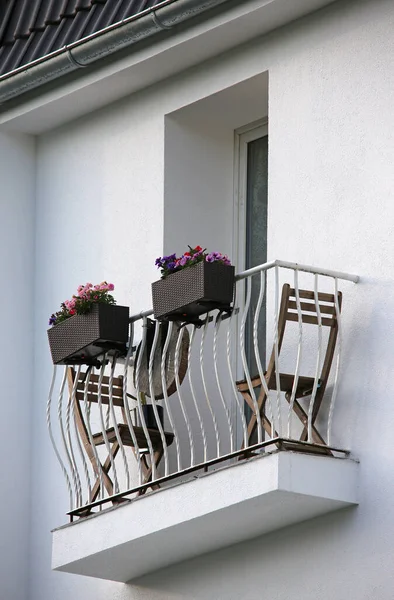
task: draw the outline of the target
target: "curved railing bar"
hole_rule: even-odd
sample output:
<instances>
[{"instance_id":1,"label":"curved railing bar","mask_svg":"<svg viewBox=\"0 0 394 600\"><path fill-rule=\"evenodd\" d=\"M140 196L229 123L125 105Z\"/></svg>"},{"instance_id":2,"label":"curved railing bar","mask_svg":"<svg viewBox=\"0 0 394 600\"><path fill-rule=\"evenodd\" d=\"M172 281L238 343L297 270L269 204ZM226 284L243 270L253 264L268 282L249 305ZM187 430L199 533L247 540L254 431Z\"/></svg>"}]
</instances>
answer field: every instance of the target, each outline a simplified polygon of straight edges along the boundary
<instances>
[{"instance_id":1,"label":"curved railing bar","mask_svg":"<svg viewBox=\"0 0 394 600\"><path fill-rule=\"evenodd\" d=\"M147 316L142 316L142 338L139 351L136 368L135 386L136 390L137 405L140 422L146 439L151 462L152 476L153 481L156 477L156 469L153 446L142 409L141 394L139 386L141 365L146 344L147 330Z\"/></svg>"},{"instance_id":2,"label":"curved railing bar","mask_svg":"<svg viewBox=\"0 0 394 600\"><path fill-rule=\"evenodd\" d=\"M191 426L183 399L181 391L181 385L179 375L179 357L183 339L185 329L183 326L178 332L178 336L175 353L175 374L176 386L178 397L188 433L189 438L191 466L195 465L194 464L194 441L193 434Z\"/></svg>"},{"instance_id":3,"label":"curved railing bar","mask_svg":"<svg viewBox=\"0 0 394 600\"><path fill-rule=\"evenodd\" d=\"M131 437L133 442L134 452L137 462L139 486L142 484L142 467L140 450L135 433L134 428L130 414L130 408L128 395L127 391L128 373L129 362L133 351L134 327L134 322L130 322L130 330L127 354L125 358L125 362L123 378L123 400L125 411L124 413Z\"/></svg>"},{"instance_id":4,"label":"curved railing bar","mask_svg":"<svg viewBox=\"0 0 394 600\"><path fill-rule=\"evenodd\" d=\"M321 368L322 342L322 321L318 293L318 274L315 274L314 281L314 298L316 309L316 313L318 325L318 347L316 363L315 375L308 412L308 436L307 441L312 443L312 429L313 425L312 421L313 417L313 411L318 387Z\"/></svg>"},{"instance_id":5,"label":"curved railing bar","mask_svg":"<svg viewBox=\"0 0 394 600\"><path fill-rule=\"evenodd\" d=\"M287 437L291 439L292 420L294 404L298 384L301 360L302 360L303 326L301 304L300 300L298 278L298 271L294 270L294 284L296 303L298 322L298 342L296 364L291 394L289 403L288 414L288 428Z\"/></svg>"},{"instance_id":6,"label":"curved railing bar","mask_svg":"<svg viewBox=\"0 0 394 600\"><path fill-rule=\"evenodd\" d=\"M262 427L261 416L257 401L256 395L252 385L251 378L247 361L245 347L245 327L250 305L251 295L251 281L249 278L246 282L246 297L241 320L240 333L240 348L241 358L245 375L245 377L254 409L254 413L256 418L258 437L258 443L262 443Z\"/></svg>"},{"instance_id":7,"label":"curved railing bar","mask_svg":"<svg viewBox=\"0 0 394 600\"><path fill-rule=\"evenodd\" d=\"M194 406L196 410L197 415L201 431L202 438L203 444L203 450L204 462L208 461L207 460L207 438L205 430L204 424L198 404L195 393L192 378L192 365L191 356L193 344L195 337L196 330L196 326L194 325L191 332L189 349L188 356L188 377Z\"/></svg>"},{"instance_id":8,"label":"curved railing bar","mask_svg":"<svg viewBox=\"0 0 394 600\"><path fill-rule=\"evenodd\" d=\"M101 432L103 436L103 440L109 457L112 471L114 488L115 490L119 489L119 486L115 461L112 455L111 449L111 445L108 438L106 431L106 424L104 420L102 401L102 383L104 375L106 363L106 353L103 357L100 372L98 384L98 404L101 427Z\"/></svg>"},{"instance_id":9,"label":"curved railing bar","mask_svg":"<svg viewBox=\"0 0 394 600\"><path fill-rule=\"evenodd\" d=\"M164 404L166 409L172 430L174 434L178 469L179 471L181 468L181 462L180 443L178 434L170 405L167 388L166 373L166 362L169 345L171 338L173 326L173 322L169 322L165 343L163 349L161 360L161 378ZM168 452L164 455L165 463L165 473L169 474L169 463Z\"/></svg>"},{"instance_id":10,"label":"curved railing bar","mask_svg":"<svg viewBox=\"0 0 394 600\"><path fill-rule=\"evenodd\" d=\"M76 490L76 501L78 506L82 506L82 492L81 481L79 475L74 453L73 445L71 437L71 429L70 425L71 415L71 408L72 406L74 411L74 404L76 400L76 392L78 381L78 379L81 367L79 366L77 370L77 374L74 381L72 390L69 394L66 410L66 439L67 439L70 456L73 473L73 478L75 478ZM67 375L67 369L66 371L66 377Z\"/></svg>"},{"instance_id":11,"label":"curved railing bar","mask_svg":"<svg viewBox=\"0 0 394 600\"><path fill-rule=\"evenodd\" d=\"M82 446L78 427L77 422L77 410L76 405L79 401L75 396L73 404L74 426L74 433L77 443L77 445L81 459L86 480L88 489L88 502L90 501L91 491L91 485L90 476L87 463L85 456L85 452Z\"/></svg>"},{"instance_id":12,"label":"curved railing bar","mask_svg":"<svg viewBox=\"0 0 394 600\"><path fill-rule=\"evenodd\" d=\"M69 499L70 511L73 507L73 494L70 479L66 468L56 444L53 434L51 418L52 398L56 377L57 369L56 365L54 365L52 378L49 391L47 403L46 416L47 424L51 443L61 468L64 477L66 481L67 488L69 493Z\"/></svg>"},{"instance_id":13,"label":"curved railing bar","mask_svg":"<svg viewBox=\"0 0 394 600\"><path fill-rule=\"evenodd\" d=\"M204 371L204 351L206 335L209 322L210 313L208 311L205 321L201 338L200 349L200 368L203 386L205 398L212 418L215 433L217 454L218 458L220 455L220 437L218 425L215 413L214 413L211 402L209 396Z\"/></svg>"},{"instance_id":14,"label":"curved railing bar","mask_svg":"<svg viewBox=\"0 0 394 600\"><path fill-rule=\"evenodd\" d=\"M97 469L96 473L99 479L100 487L100 493L101 497L104 497L104 486L103 471L102 467L94 441L94 437L91 429L90 418L90 403L88 400L88 391L90 380L91 374L91 370L88 370L85 380L84 385L84 402L85 422L89 440L91 448Z\"/></svg>"},{"instance_id":15,"label":"curved railing bar","mask_svg":"<svg viewBox=\"0 0 394 600\"><path fill-rule=\"evenodd\" d=\"M125 471L127 488L131 487L130 486L130 474L125 449L122 438L120 434L115 412L113 400L113 382L114 374L117 362L116 356L113 356L111 363L111 367L109 379L109 406L110 412L115 434L119 447L121 453Z\"/></svg>"},{"instance_id":16,"label":"curved railing bar","mask_svg":"<svg viewBox=\"0 0 394 600\"><path fill-rule=\"evenodd\" d=\"M262 306L264 299L266 290L265 275L265 271L260 271L260 290L253 323L253 336L254 352L259 376L266 398L266 403L270 408L271 430L271 437L274 437L275 426L274 419L274 414L271 397L269 393L268 387L265 376L264 370L262 366L258 344L258 323Z\"/></svg>"},{"instance_id":17,"label":"curved railing bar","mask_svg":"<svg viewBox=\"0 0 394 600\"><path fill-rule=\"evenodd\" d=\"M230 440L230 444L231 452L235 451L234 450L234 433L233 426L230 414L224 398L223 392L220 380L217 362L217 342L219 330L221 324L222 318L222 314L223 313L219 312L216 318L215 323L213 341L213 358L215 374L220 397L227 421L228 426L229 430Z\"/></svg>"},{"instance_id":18,"label":"curved railing bar","mask_svg":"<svg viewBox=\"0 0 394 600\"><path fill-rule=\"evenodd\" d=\"M229 321L227 332L226 354L227 356L227 365L230 378L231 387L233 392L236 404L240 415L242 427L243 437L243 446L246 447L248 446L248 439L247 424L244 411L244 402L240 400L237 388L235 383L236 377L234 376L231 361L231 347L232 331L236 309L232 311ZM234 304L235 306L235 299Z\"/></svg>"},{"instance_id":19,"label":"curved railing bar","mask_svg":"<svg viewBox=\"0 0 394 600\"><path fill-rule=\"evenodd\" d=\"M278 266L275 266L275 300L274 323L274 356L275 370L276 388L277 392L276 396L277 400L276 405L277 412L278 432L279 438L282 433L281 408L280 404L281 402L280 374L279 367L279 329L278 331L279 323L279 279Z\"/></svg>"},{"instance_id":20,"label":"curved railing bar","mask_svg":"<svg viewBox=\"0 0 394 600\"><path fill-rule=\"evenodd\" d=\"M73 482L75 501L76 503L77 491L77 484L74 472L73 467L71 456L69 451L67 442L65 429L63 421L63 402L64 390L67 379L67 367L65 367L61 384L59 392L57 413L60 427L60 431L64 449L67 459L71 474L71 478Z\"/></svg>"},{"instance_id":21,"label":"curved railing bar","mask_svg":"<svg viewBox=\"0 0 394 600\"><path fill-rule=\"evenodd\" d=\"M152 404L153 411L155 416L156 422L160 435L164 454L167 458L168 463L168 450L167 443L162 423L159 416L156 403L154 386L153 379L153 369L154 359L160 331L161 327L161 323L155 321L155 331L154 338L150 354L148 370L149 376L149 387ZM156 472L156 465L154 460L153 466ZM153 467L152 469L152 476L153 474Z\"/></svg>"},{"instance_id":22,"label":"curved railing bar","mask_svg":"<svg viewBox=\"0 0 394 600\"><path fill-rule=\"evenodd\" d=\"M337 323L338 331L337 346L336 367L335 371L333 391L331 399L328 417L327 430L327 443L330 447L331 441L331 433L332 423L334 408L338 390L338 381L340 366L340 361L342 349L342 323L341 314L338 296L338 280L339 279L335 278L334 289L334 294L336 314Z\"/></svg>"}]
</instances>

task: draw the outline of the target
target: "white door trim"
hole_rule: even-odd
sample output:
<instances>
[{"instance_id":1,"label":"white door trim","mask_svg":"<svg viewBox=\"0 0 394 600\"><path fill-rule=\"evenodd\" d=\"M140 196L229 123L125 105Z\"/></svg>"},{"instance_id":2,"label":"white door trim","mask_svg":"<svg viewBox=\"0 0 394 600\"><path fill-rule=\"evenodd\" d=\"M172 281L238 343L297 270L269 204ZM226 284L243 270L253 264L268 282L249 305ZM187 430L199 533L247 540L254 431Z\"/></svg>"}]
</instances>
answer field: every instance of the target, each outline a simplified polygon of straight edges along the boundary
<instances>
[{"instance_id":1,"label":"white door trim","mask_svg":"<svg viewBox=\"0 0 394 600\"><path fill-rule=\"evenodd\" d=\"M246 227L246 206L247 184L247 147L248 143L264 136L268 135L268 119L263 119L243 127L235 131L234 152L234 189L233 212L233 244L232 251L233 261L236 267L236 272L244 271L245 267Z\"/></svg>"}]
</instances>

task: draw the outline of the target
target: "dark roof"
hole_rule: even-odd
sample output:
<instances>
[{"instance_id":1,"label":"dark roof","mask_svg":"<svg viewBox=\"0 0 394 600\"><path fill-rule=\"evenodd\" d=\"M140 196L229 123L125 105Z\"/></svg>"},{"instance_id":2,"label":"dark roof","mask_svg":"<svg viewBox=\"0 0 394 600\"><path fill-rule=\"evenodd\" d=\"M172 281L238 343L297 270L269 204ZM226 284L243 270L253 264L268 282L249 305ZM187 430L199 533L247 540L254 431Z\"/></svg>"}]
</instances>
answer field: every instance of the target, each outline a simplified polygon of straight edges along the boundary
<instances>
[{"instance_id":1,"label":"dark roof","mask_svg":"<svg viewBox=\"0 0 394 600\"><path fill-rule=\"evenodd\" d=\"M161 0L0 0L0 75L10 72L17 68L107 27L124 19L135 15L160 3Z\"/></svg>"}]
</instances>

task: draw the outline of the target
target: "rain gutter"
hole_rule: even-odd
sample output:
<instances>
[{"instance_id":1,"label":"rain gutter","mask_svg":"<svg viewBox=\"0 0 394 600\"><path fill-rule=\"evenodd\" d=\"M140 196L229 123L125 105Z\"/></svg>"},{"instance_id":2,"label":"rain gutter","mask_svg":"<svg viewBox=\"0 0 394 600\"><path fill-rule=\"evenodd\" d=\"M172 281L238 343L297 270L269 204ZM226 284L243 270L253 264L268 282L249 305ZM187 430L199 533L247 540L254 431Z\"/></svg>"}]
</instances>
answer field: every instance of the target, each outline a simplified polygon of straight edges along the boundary
<instances>
[{"instance_id":1,"label":"rain gutter","mask_svg":"<svg viewBox=\"0 0 394 600\"><path fill-rule=\"evenodd\" d=\"M207 11L229 1L227 0L164 0L155 6L107 27L99 31L10 72L0 76L0 104L5 102L70 73L77 71L83 68L89 68L100 60L166 30L171 30L177 26Z\"/></svg>"}]
</instances>

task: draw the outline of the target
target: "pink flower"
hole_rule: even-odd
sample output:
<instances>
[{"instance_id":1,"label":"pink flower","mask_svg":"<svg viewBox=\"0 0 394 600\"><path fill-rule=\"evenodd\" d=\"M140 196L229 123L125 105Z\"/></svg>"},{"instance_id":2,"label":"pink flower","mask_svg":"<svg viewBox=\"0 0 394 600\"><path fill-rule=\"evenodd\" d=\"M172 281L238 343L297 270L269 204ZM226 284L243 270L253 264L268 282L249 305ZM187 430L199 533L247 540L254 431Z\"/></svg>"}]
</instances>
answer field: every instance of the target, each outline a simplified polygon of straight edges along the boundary
<instances>
[{"instance_id":1,"label":"pink flower","mask_svg":"<svg viewBox=\"0 0 394 600\"><path fill-rule=\"evenodd\" d=\"M113 291L114 289L114 284L110 283L109 285L108 283L108 289L109 291Z\"/></svg>"}]
</instances>

